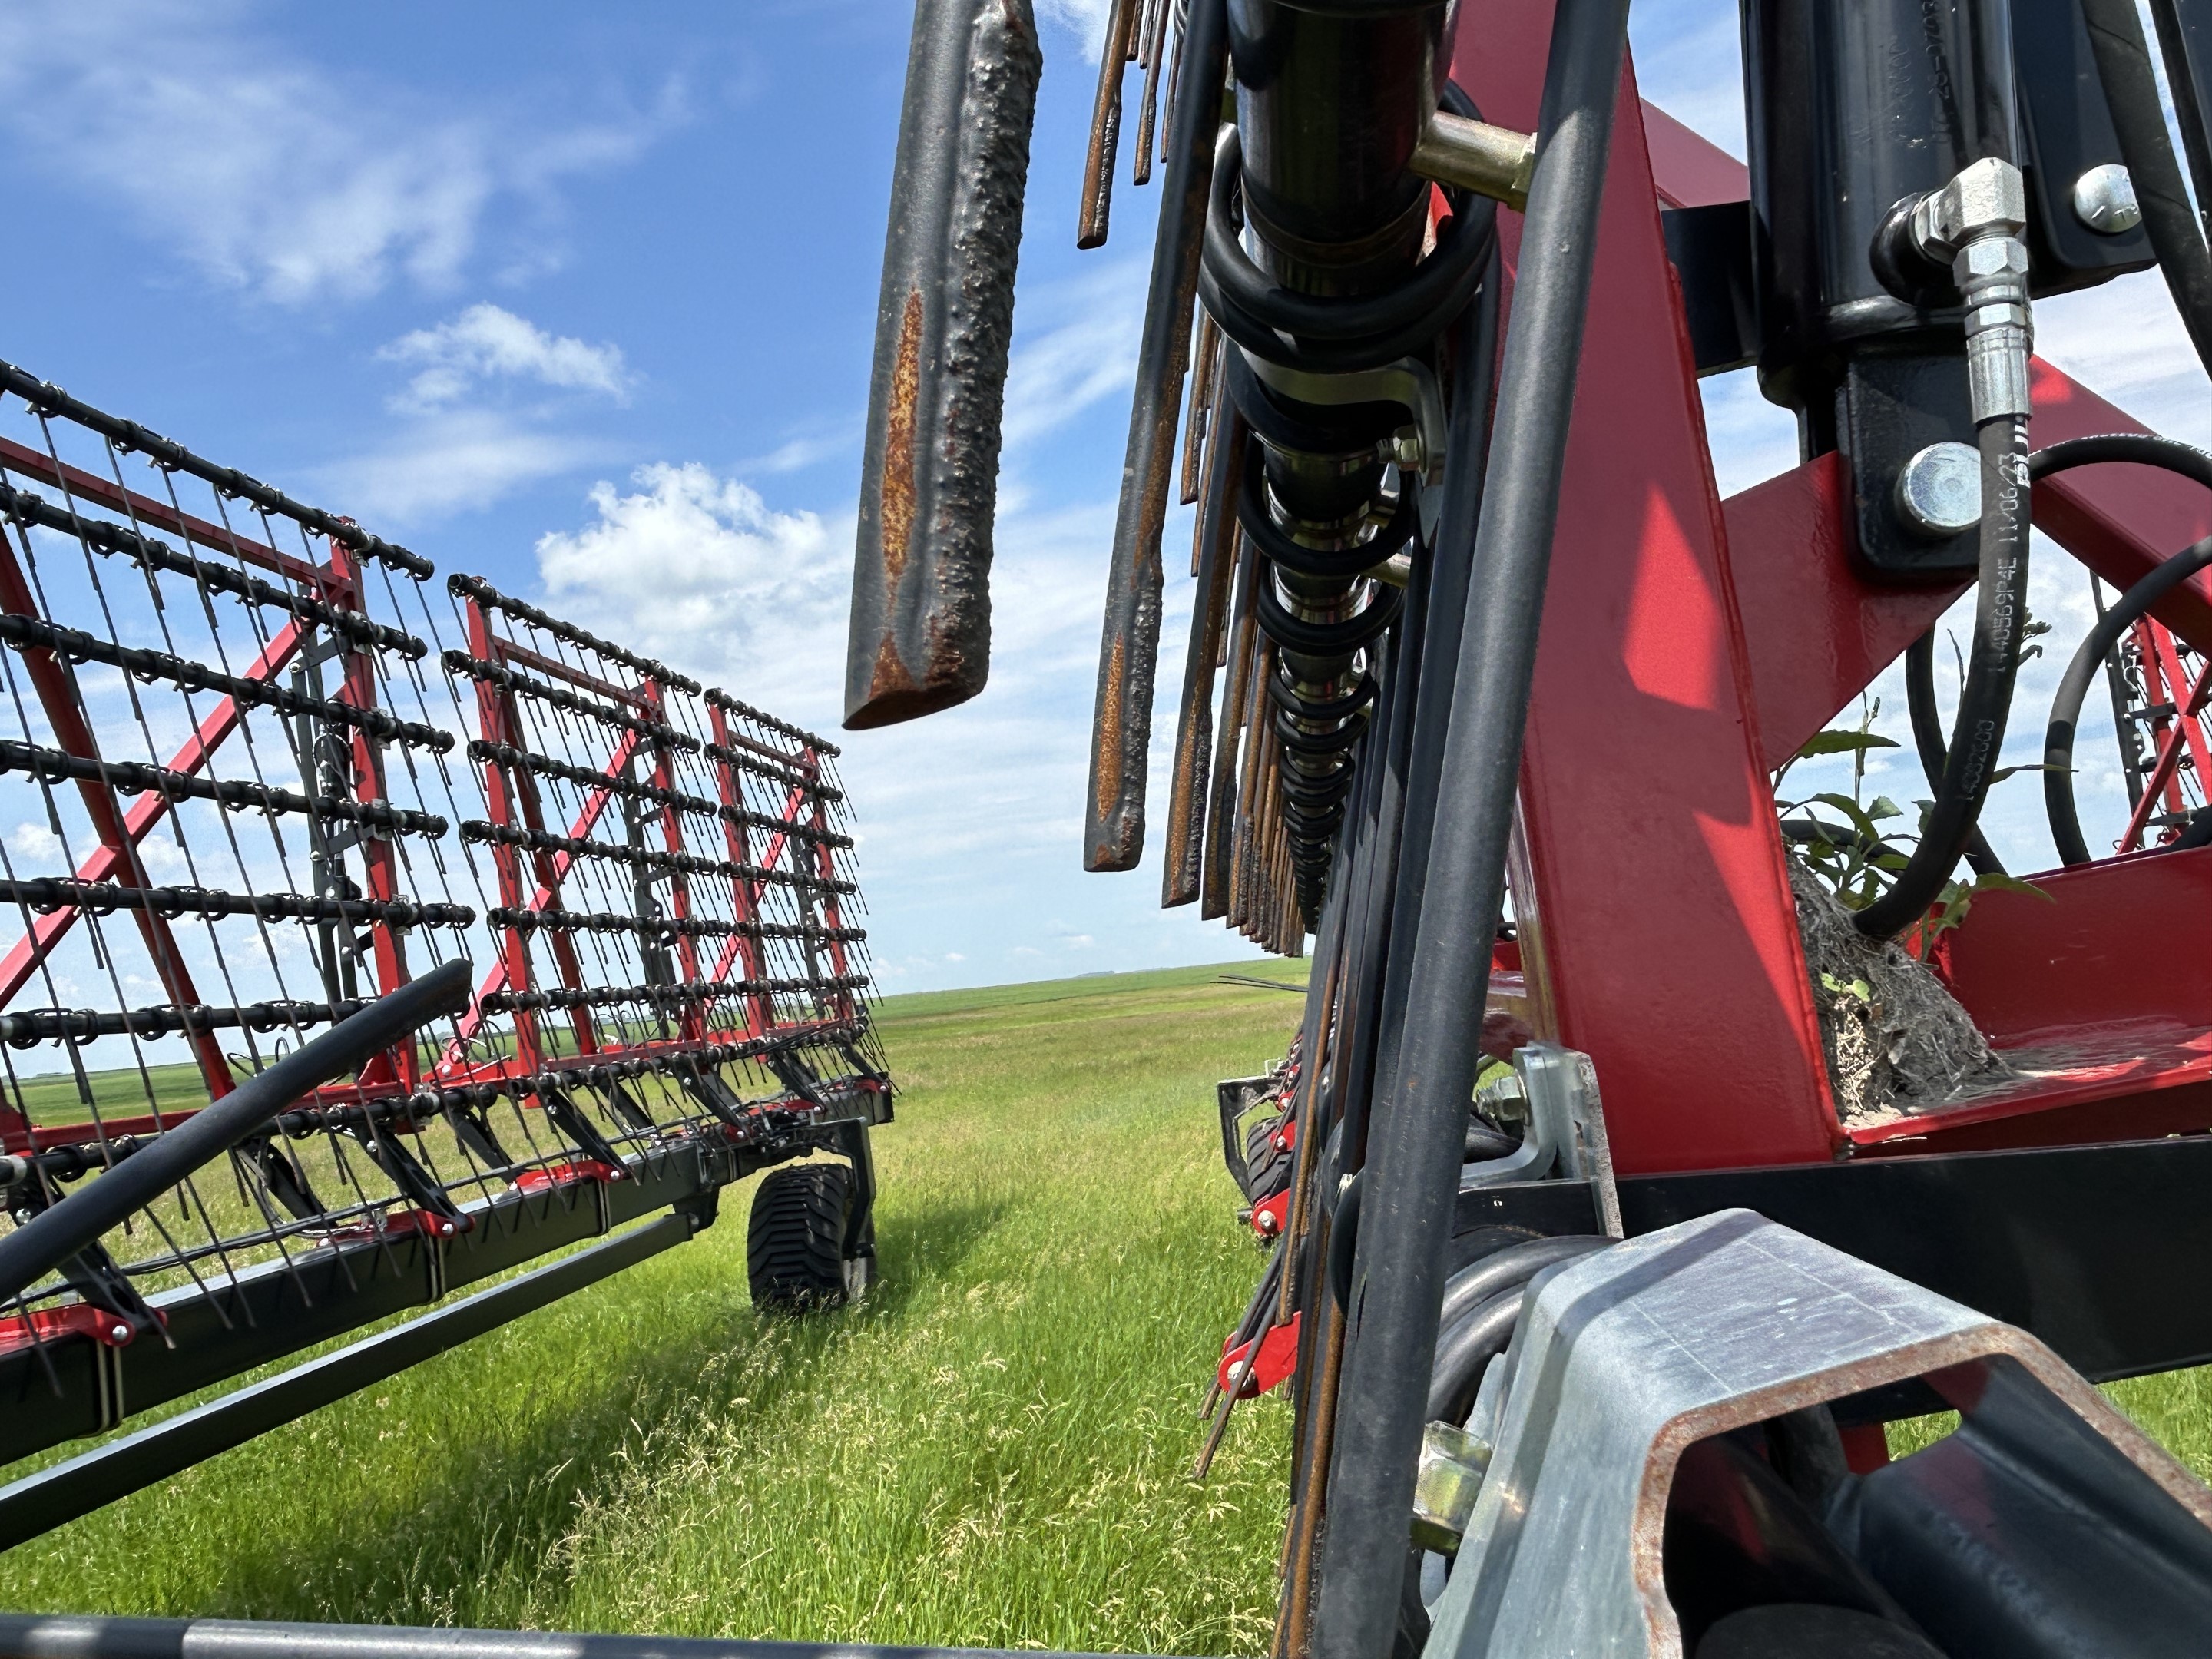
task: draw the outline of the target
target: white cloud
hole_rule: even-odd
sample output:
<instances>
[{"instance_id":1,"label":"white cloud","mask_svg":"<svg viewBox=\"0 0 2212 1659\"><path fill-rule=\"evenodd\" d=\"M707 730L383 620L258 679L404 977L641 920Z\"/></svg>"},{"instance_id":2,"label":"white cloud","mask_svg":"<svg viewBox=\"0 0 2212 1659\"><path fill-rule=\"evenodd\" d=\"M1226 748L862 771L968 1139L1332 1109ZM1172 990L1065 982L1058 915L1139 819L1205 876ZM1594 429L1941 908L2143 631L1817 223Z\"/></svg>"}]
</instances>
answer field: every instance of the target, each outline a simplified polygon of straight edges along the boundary
<instances>
[{"instance_id":1,"label":"white cloud","mask_svg":"<svg viewBox=\"0 0 2212 1659\"><path fill-rule=\"evenodd\" d=\"M726 666L746 665L768 645L820 631L843 611L842 561L830 556L830 534L817 514L773 512L753 488L694 464L646 465L632 476L640 491L623 495L608 481L594 485L587 498L598 519L579 532L546 534L536 544L541 575L556 599L624 616L620 637L657 653L710 641Z\"/></svg>"},{"instance_id":2,"label":"white cloud","mask_svg":"<svg viewBox=\"0 0 2212 1659\"><path fill-rule=\"evenodd\" d=\"M1107 22L1113 0L1038 0L1036 9L1041 19L1058 25L1073 33L1080 43L1084 61L1095 65L1100 60Z\"/></svg>"},{"instance_id":3,"label":"white cloud","mask_svg":"<svg viewBox=\"0 0 2212 1659\"><path fill-rule=\"evenodd\" d=\"M597 441L538 431L498 411L462 409L435 412L413 423L386 445L319 469L310 481L371 523L407 526L489 505L523 485L606 459L606 446Z\"/></svg>"},{"instance_id":4,"label":"white cloud","mask_svg":"<svg viewBox=\"0 0 2212 1659\"><path fill-rule=\"evenodd\" d=\"M1131 388L1145 307L1146 272L1144 263L1131 259L1108 264L1069 281L1021 293L1017 312L1017 334L1009 365L1002 431L1009 451L1036 441L1109 397L1126 399Z\"/></svg>"},{"instance_id":5,"label":"white cloud","mask_svg":"<svg viewBox=\"0 0 2212 1659\"><path fill-rule=\"evenodd\" d=\"M575 337L553 336L497 305L479 302L436 327L410 331L379 350L380 360L421 367L398 404L403 408L433 409L454 403L481 380L496 378L519 379L552 387L598 392L624 404L632 379L619 348L610 343L594 346Z\"/></svg>"},{"instance_id":6,"label":"white cloud","mask_svg":"<svg viewBox=\"0 0 2212 1659\"><path fill-rule=\"evenodd\" d=\"M632 161L678 113L672 94L656 110L549 127L520 109L456 111L404 88L341 74L283 52L246 26L248 8L234 0L147 0L137 5L84 5L74 0L16 0L0 10L0 122L35 167L125 209L143 231L217 282L284 304L366 297L399 278L435 290L458 281L483 239L486 216L497 204L519 203L535 223L520 245L501 250L506 263L540 267L557 257L555 187L563 179Z\"/></svg>"},{"instance_id":7,"label":"white cloud","mask_svg":"<svg viewBox=\"0 0 2212 1659\"><path fill-rule=\"evenodd\" d=\"M19 857L36 862L41 868L54 863L63 857L63 842L47 825L26 821L18 824L14 832L6 838L9 852Z\"/></svg>"}]
</instances>

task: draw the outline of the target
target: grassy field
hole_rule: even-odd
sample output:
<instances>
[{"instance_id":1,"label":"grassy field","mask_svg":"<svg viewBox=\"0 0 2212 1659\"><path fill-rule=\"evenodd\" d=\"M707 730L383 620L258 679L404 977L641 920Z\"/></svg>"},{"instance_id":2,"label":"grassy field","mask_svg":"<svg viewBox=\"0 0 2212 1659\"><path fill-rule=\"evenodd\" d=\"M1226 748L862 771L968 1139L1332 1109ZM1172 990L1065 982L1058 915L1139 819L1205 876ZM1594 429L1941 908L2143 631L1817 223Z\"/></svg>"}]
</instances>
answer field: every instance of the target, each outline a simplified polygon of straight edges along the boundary
<instances>
[{"instance_id":1,"label":"grassy field","mask_svg":"<svg viewBox=\"0 0 2212 1659\"><path fill-rule=\"evenodd\" d=\"M1235 1225L1210 1103L1214 1079L1257 1069L1282 1051L1302 1004L1287 994L1212 984L1212 969L890 999L881 1021L902 1094L899 1121L878 1135L884 1282L860 1309L800 1322L757 1320L745 1294L743 1191L726 1200L722 1222L696 1243L0 1559L0 1604L12 1607L1211 1654L1261 1652L1272 1620L1287 1441L1286 1412L1273 1399L1242 1409L1206 1486L1187 1481L1208 1364L1263 1263ZM2113 1397L2203 1474L2212 1475L2212 1372L2122 1383ZM1892 1431L1900 1453L1940 1428L1932 1419Z\"/></svg>"},{"instance_id":2,"label":"grassy field","mask_svg":"<svg viewBox=\"0 0 2212 1659\"><path fill-rule=\"evenodd\" d=\"M748 1304L744 1257L744 1190L726 1197L721 1223L692 1243L0 1559L0 1602L19 1608L408 1622L1184 1653L1249 1653L1264 1647L1281 1519L1287 1419L1274 1400L1243 1409L1206 1486L1187 1481L1208 1367L1264 1261L1232 1219L1237 1194L1221 1168L1211 1085L1279 1055L1303 1004L1280 993L1212 985L1209 969L890 999L880 1012L901 1097L898 1122L878 1133L883 1283L858 1310L802 1322L759 1321Z\"/></svg>"}]
</instances>

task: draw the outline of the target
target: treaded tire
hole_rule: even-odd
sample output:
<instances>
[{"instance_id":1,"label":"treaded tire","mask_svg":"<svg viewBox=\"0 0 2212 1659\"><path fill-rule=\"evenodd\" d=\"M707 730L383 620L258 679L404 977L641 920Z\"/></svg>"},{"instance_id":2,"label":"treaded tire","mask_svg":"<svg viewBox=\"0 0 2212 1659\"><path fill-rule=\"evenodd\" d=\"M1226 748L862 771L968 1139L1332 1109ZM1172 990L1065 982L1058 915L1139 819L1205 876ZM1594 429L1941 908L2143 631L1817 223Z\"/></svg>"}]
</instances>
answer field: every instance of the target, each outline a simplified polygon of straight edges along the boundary
<instances>
[{"instance_id":1,"label":"treaded tire","mask_svg":"<svg viewBox=\"0 0 2212 1659\"><path fill-rule=\"evenodd\" d=\"M747 1247L749 1279L754 1305L763 1310L795 1313L840 1305L859 1296L873 1277L873 1258L842 1259L843 1239L854 1196L851 1170L842 1164L821 1163L779 1169L766 1176L756 1190L750 1215Z\"/></svg>"}]
</instances>

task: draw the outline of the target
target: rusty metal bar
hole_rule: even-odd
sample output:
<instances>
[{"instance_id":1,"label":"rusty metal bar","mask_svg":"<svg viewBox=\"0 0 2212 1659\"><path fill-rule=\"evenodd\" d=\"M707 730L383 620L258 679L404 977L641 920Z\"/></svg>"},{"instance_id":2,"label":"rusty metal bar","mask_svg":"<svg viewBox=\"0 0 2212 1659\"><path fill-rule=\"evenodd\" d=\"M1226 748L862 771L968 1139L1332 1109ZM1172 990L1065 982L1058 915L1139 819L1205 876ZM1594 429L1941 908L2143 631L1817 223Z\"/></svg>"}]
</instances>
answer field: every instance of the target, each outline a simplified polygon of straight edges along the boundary
<instances>
[{"instance_id":1,"label":"rusty metal bar","mask_svg":"<svg viewBox=\"0 0 2212 1659\"><path fill-rule=\"evenodd\" d=\"M1121 111L1121 84L1136 27L1138 0L1114 0L1102 46L1099 77L1087 150L1081 203L1079 209L1078 249L1091 249L1103 245L1109 234L1114 166L1117 153Z\"/></svg>"},{"instance_id":2,"label":"rusty metal bar","mask_svg":"<svg viewBox=\"0 0 2212 1659\"><path fill-rule=\"evenodd\" d=\"M1135 867L1143 852L1146 775L1160 617L1162 535L1174 466L1176 429L1189 347L1217 122L1206 114L1218 102L1226 66L1225 0L1193 0L1183 36L1184 63L1171 143L1166 150L1161 208L1109 580L1094 722L1091 772L1087 799L1085 868L1117 872Z\"/></svg>"},{"instance_id":3,"label":"rusty metal bar","mask_svg":"<svg viewBox=\"0 0 2212 1659\"><path fill-rule=\"evenodd\" d=\"M989 665L989 586L1004 388L1031 125L1042 61L1030 0L921 0L915 13L886 245L860 498L847 683L846 726L859 730L914 718L963 702L983 689Z\"/></svg>"},{"instance_id":4,"label":"rusty metal bar","mask_svg":"<svg viewBox=\"0 0 2212 1659\"><path fill-rule=\"evenodd\" d=\"M1209 757L1216 665L1226 623L1237 534L1234 507L1245 447L1241 420L1232 419L1224 441L1212 445L1206 506L1198 517L1199 568L1196 606L1191 625L1170 791L1163 886L1163 906L1172 907L1196 901L1202 887Z\"/></svg>"}]
</instances>

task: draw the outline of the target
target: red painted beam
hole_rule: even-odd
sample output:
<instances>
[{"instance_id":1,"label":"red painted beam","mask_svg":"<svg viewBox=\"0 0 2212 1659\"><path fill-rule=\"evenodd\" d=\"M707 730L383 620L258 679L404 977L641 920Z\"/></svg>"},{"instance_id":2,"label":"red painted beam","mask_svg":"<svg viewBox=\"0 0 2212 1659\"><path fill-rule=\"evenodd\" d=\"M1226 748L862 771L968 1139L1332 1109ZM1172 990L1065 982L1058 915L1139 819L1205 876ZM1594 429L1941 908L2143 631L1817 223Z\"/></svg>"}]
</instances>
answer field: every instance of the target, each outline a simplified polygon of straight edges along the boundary
<instances>
[{"instance_id":1,"label":"red painted beam","mask_svg":"<svg viewBox=\"0 0 2212 1659\"><path fill-rule=\"evenodd\" d=\"M1661 232L1657 196L1629 70L1601 218L1519 797L1524 846L1514 888L1534 1022L1595 1059L1617 1166L1635 1172L1823 1160L1839 1145L1751 697L1751 680L1692 365ZM1534 126L1544 72L1550 8L1534 4L1465 17L1453 70L1489 118L1523 131ZM1516 253L1521 220L1500 216L1509 261Z\"/></svg>"}]
</instances>

